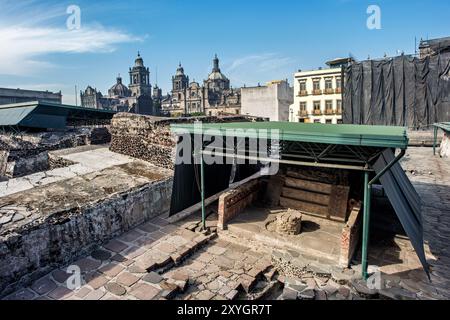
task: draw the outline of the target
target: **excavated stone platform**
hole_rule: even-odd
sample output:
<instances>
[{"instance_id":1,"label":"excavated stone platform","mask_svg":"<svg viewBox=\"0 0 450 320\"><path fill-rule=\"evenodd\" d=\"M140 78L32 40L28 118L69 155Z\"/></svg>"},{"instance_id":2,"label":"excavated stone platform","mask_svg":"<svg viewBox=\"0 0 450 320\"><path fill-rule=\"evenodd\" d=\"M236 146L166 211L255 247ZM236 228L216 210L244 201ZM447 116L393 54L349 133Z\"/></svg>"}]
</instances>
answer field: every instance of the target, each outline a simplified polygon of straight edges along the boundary
<instances>
[{"instance_id":1,"label":"excavated stone platform","mask_svg":"<svg viewBox=\"0 0 450 320\"><path fill-rule=\"evenodd\" d=\"M3 194L0 198L0 296L5 294L38 278L49 271L88 253L101 242L119 235L160 214L169 211L173 171L156 167L145 162L111 152L105 147L97 148L87 147L78 149L61 151L59 156L72 161L73 165L8 181Z\"/></svg>"}]
</instances>

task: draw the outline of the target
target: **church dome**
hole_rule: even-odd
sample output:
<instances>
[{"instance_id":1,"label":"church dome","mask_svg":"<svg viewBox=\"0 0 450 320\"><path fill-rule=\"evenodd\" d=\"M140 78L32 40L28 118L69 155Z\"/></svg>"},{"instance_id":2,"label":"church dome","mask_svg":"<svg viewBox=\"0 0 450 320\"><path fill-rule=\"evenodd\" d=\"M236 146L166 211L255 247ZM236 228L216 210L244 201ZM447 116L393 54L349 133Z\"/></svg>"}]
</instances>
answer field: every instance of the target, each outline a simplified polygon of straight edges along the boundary
<instances>
[{"instance_id":1,"label":"church dome","mask_svg":"<svg viewBox=\"0 0 450 320\"><path fill-rule=\"evenodd\" d=\"M138 55L135 61L135 66L138 67L144 67L144 63L142 57L140 56L140 52L138 52Z\"/></svg>"},{"instance_id":2,"label":"church dome","mask_svg":"<svg viewBox=\"0 0 450 320\"><path fill-rule=\"evenodd\" d=\"M228 80L226 76L221 73L220 71L215 71L211 73L210 74L208 77L209 80L222 80L226 81Z\"/></svg>"},{"instance_id":3,"label":"church dome","mask_svg":"<svg viewBox=\"0 0 450 320\"><path fill-rule=\"evenodd\" d=\"M211 80L219 80L228 81L227 77L221 73L221 71L219 67L219 60L216 54L213 60L213 68L211 73L209 74L208 79Z\"/></svg>"},{"instance_id":4,"label":"church dome","mask_svg":"<svg viewBox=\"0 0 450 320\"><path fill-rule=\"evenodd\" d=\"M111 87L108 92L110 97L117 96L123 97L127 97L131 96L130 91L127 86L125 86L122 82L122 78L119 76L118 75L116 84Z\"/></svg>"},{"instance_id":5,"label":"church dome","mask_svg":"<svg viewBox=\"0 0 450 320\"><path fill-rule=\"evenodd\" d=\"M184 69L181 65L181 64L180 62L178 69L177 67L176 76L184 76Z\"/></svg>"}]
</instances>

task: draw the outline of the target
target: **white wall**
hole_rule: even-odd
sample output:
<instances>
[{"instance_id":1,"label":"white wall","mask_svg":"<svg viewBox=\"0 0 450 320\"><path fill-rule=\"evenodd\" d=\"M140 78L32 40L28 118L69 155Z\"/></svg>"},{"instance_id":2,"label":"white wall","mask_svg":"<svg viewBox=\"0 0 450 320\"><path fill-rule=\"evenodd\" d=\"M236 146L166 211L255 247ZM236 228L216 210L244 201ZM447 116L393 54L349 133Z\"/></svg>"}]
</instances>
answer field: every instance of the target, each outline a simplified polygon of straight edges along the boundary
<instances>
[{"instance_id":1,"label":"white wall","mask_svg":"<svg viewBox=\"0 0 450 320\"><path fill-rule=\"evenodd\" d=\"M293 88L285 81L280 81L282 82L269 84L266 86L241 88L241 114L268 118L272 121L289 121L289 107L293 102Z\"/></svg>"}]
</instances>

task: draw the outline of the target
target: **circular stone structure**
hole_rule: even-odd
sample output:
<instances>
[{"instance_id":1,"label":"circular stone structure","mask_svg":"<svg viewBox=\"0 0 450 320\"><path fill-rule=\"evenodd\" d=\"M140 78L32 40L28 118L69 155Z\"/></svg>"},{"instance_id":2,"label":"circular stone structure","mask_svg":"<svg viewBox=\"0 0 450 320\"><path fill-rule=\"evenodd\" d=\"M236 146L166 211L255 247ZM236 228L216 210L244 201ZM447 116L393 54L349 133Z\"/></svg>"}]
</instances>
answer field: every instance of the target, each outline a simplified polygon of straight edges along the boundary
<instances>
[{"instance_id":1,"label":"circular stone structure","mask_svg":"<svg viewBox=\"0 0 450 320\"><path fill-rule=\"evenodd\" d=\"M281 234L292 235L298 235L301 231L302 213L296 210L289 209L289 210L281 213L277 215L276 222L276 231Z\"/></svg>"}]
</instances>

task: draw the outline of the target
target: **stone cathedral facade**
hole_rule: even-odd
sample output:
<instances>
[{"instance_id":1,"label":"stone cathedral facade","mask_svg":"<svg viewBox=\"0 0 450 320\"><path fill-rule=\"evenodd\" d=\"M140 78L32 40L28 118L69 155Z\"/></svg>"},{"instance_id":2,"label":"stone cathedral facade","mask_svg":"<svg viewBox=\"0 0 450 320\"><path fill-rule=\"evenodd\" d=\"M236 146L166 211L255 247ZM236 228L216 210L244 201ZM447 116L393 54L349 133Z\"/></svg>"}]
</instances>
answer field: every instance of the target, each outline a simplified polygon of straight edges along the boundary
<instances>
[{"instance_id":1,"label":"stone cathedral facade","mask_svg":"<svg viewBox=\"0 0 450 320\"><path fill-rule=\"evenodd\" d=\"M139 52L134 65L135 66L129 68L129 86L124 85L120 75L116 78L116 82L108 91L108 95L104 96L100 91L90 86L80 93L82 107L110 110L121 112L127 112L150 115L159 115L160 111L158 107L154 105L152 95L152 87L150 83L150 73L149 68L145 67L144 62Z\"/></svg>"},{"instance_id":2,"label":"stone cathedral facade","mask_svg":"<svg viewBox=\"0 0 450 320\"><path fill-rule=\"evenodd\" d=\"M240 114L241 104L241 96L240 89L235 89L230 86L230 81L221 71L219 65L219 60L217 54L213 60L213 68L207 79L203 81L202 85L194 81L190 82L189 77L185 74L184 69L180 64L177 69L175 74L172 78L172 89L171 93L161 99L162 112L174 116L179 116L197 114L213 115L230 114Z\"/></svg>"}]
</instances>

